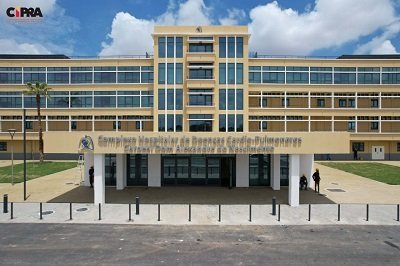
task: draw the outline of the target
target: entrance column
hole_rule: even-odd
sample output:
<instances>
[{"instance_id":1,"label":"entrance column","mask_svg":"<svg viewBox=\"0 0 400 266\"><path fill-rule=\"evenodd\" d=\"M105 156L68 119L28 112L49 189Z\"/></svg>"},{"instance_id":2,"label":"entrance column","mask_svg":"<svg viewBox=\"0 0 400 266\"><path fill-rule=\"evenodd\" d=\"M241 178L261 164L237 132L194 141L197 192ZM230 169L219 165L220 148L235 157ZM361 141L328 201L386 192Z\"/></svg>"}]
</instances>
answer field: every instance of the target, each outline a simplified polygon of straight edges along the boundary
<instances>
[{"instance_id":1,"label":"entrance column","mask_svg":"<svg viewBox=\"0 0 400 266\"><path fill-rule=\"evenodd\" d=\"M151 187L161 187L161 155L159 154L155 154L153 155L149 154L148 157L148 186Z\"/></svg>"},{"instance_id":2,"label":"entrance column","mask_svg":"<svg viewBox=\"0 0 400 266\"><path fill-rule=\"evenodd\" d=\"M249 155L247 154L237 154L236 157L236 187L249 187Z\"/></svg>"},{"instance_id":3,"label":"entrance column","mask_svg":"<svg viewBox=\"0 0 400 266\"><path fill-rule=\"evenodd\" d=\"M103 154L94 154L94 204L100 204L98 203L104 204L105 202L105 155Z\"/></svg>"},{"instance_id":4,"label":"entrance column","mask_svg":"<svg viewBox=\"0 0 400 266\"><path fill-rule=\"evenodd\" d=\"M305 175L307 178L308 183L308 187L313 188L313 184L314 182L312 178L313 170L314 158L314 154L303 154L301 155L300 156L300 170L299 174L301 175L305 174Z\"/></svg>"},{"instance_id":5,"label":"entrance column","mask_svg":"<svg viewBox=\"0 0 400 266\"><path fill-rule=\"evenodd\" d=\"M94 158L93 153L87 152L88 153L84 153L84 170L83 168L84 174L83 172L84 179L83 186L90 186L89 170L91 166L94 166Z\"/></svg>"},{"instance_id":6,"label":"entrance column","mask_svg":"<svg viewBox=\"0 0 400 266\"><path fill-rule=\"evenodd\" d=\"M290 206L295 207L299 206L299 181L300 159L300 155L296 154L292 154L290 155L289 156L289 189L288 193L289 195L288 202Z\"/></svg>"},{"instance_id":7,"label":"entrance column","mask_svg":"<svg viewBox=\"0 0 400 266\"><path fill-rule=\"evenodd\" d=\"M116 189L118 190L122 190L125 188L126 172L126 155L124 154L116 154Z\"/></svg>"},{"instance_id":8,"label":"entrance column","mask_svg":"<svg viewBox=\"0 0 400 266\"><path fill-rule=\"evenodd\" d=\"M271 170L271 188L274 190L280 190L280 154L273 154L271 157L272 160L271 165L272 165Z\"/></svg>"}]
</instances>

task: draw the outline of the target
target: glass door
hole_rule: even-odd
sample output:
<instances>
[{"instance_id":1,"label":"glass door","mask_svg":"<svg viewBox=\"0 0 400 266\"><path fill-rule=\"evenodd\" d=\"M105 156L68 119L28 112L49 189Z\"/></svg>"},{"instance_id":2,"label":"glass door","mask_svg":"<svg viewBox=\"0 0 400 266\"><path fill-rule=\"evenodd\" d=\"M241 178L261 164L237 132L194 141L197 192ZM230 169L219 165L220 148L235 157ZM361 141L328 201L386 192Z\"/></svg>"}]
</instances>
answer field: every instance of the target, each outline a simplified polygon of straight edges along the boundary
<instances>
[{"instance_id":1,"label":"glass door","mask_svg":"<svg viewBox=\"0 0 400 266\"><path fill-rule=\"evenodd\" d=\"M176 162L174 157L162 157L163 168L161 169L163 170L162 175L162 180L163 184L175 184L176 170L176 166L175 162Z\"/></svg>"},{"instance_id":2,"label":"glass door","mask_svg":"<svg viewBox=\"0 0 400 266\"><path fill-rule=\"evenodd\" d=\"M142 185L147 185L148 183L148 155L134 154L128 154L127 157L127 186Z\"/></svg>"},{"instance_id":3,"label":"glass door","mask_svg":"<svg viewBox=\"0 0 400 266\"><path fill-rule=\"evenodd\" d=\"M189 184L189 158L185 157L182 158L178 157L177 156L176 165L176 178L177 176L176 183L179 184Z\"/></svg>"},{"instance_id":4,"label":"glass door","mask_svg":"<svg viewBox=\"0 0 400 266\"><path fill-rule=\"evenodd\" d=\"M114 154L105 154L105 185L108 186L116 186L116 155Z\"/></svg>"}]
</instances>

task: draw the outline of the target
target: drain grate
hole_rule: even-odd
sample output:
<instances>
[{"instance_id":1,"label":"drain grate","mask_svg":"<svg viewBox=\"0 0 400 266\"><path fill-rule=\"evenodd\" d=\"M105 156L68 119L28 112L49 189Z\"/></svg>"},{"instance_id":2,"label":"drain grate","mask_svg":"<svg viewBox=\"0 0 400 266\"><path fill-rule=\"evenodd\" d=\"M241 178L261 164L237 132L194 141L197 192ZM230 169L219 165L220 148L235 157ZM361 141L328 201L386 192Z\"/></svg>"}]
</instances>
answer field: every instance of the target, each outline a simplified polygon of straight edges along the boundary
<instances>
[{"instance_id":1,"label":"drain grate","mask_svg":"<svg viewBox=\"0 0 400 266\"><path fill-rule=\"evenodd\" d=\"M71 182L64 183L67 185L71 185L75 183L72 182Z\"/></svg>"},{"instance_id":2,"label":"drain grate","mask_svg":"<svg viewBox=\"0 0 400 266\"><path fill-rule=\"evenodd\" d=\"M49 215L54 213L56 211L50 210L48 211L44 211L43 210L42 215ZM40 216L40 213L39 214Z\"/></svg>"},{"instance_id":3,"label":"drain grate","mask_svg":"<svg viewBox=\"0 0 400 266\"><path fill-rule=\"evenodd\" d=\"M328 188L327 190L331 192L345 192L345 190L341 189L335 189L337 188L331 189Z\"/></svg>"},{"instance_id":4,"label":"drain grate","mask_svg":"<svg viewBox=\"0 0 400 266\"><path fill-rule=\"evenodd\" d=\"M88 210L88 208L79 208L75 210L78 212L83 212Z\"/></svg>"}]
</instances>

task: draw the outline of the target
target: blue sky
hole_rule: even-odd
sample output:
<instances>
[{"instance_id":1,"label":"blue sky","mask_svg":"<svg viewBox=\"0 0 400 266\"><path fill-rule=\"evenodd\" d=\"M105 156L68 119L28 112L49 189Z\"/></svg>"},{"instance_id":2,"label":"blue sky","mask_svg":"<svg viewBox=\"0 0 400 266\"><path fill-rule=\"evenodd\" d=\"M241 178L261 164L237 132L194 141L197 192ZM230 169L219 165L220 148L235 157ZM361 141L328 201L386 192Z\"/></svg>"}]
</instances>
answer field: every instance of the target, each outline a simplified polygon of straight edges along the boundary
<instances>
[{"instance_id":1,"label":"blue sky","mask_svg":"<svg viewBox=\"0 0 400 266\"><path fill-rule=\"evenodd\" d=\"M251 34L250 49L261 54L290 55L324 55L394 53L400 53L400 0L279 0L273 1L249 0L245 1L231 0L123 0L116 1L104 0L1 0L0 5L0 53L61 53L78 56L113 55L122 55L141 54L152 51L151 31L154 25L180 25L229 24L248 25ZM5 11L9 6L41 7L44 18L36 23L17 22L6 17Z\"/></svg>"}]
</instances>

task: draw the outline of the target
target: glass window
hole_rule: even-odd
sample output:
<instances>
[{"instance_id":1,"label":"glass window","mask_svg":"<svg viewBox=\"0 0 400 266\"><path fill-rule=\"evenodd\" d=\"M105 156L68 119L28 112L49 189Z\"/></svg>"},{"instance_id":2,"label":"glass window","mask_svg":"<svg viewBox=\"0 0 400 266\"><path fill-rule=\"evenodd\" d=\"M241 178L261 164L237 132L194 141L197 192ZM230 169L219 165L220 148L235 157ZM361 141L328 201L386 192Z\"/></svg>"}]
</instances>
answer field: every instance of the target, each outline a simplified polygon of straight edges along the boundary
<instances>
[{"instance_id":1,"label":"glass window","mask_svg":"<svg viewBox=\"0 0 400 266\"><path fill-rule=\"evenodd\" d=\"M332 84L332 73L319 73L311 72L310 77L311 81L309 82L312 84Z\"/></svg>"},{"instance_id":2,"label":"glass window","mask_svg":"<svg viewBox=\"0 0 400 266\"><path fill-rule=\"evenodd\" d=\"M205 178L206 176L206 159L204 156L198 155L192 155L191 158L191 178Z\"/></svg>"},{"instance_id":3,"label":"glass window","mask_svg":"<svg viewBox=\"0 0 400 266\"><path fill-rule=\"evenodd\" d=\"M189 105L192 106L212 106L212 95L206 94L197 94L195 95L189 95Z\"/></svg>"},{"instance_id":4,"label":"glass window","mask_svg":"<svg viewBox=\"0 0 400 266\"><path fill-rule=\"evenodd\" d=\"M154 76L153 72L143 72L142 70L141 75L141 83L153 83L154 81L153 75Z\"/></svg>"},{"instance_id":5,"label":"glass window","mask_svg":"<svg viewBox=\"0 0 400 266\"><path fill-rule=\"evenodd\" d=\"M290 84L291 83L301 84L305 84L309 83L309 76L308 72L287 72L286 75L286 82Z\"/></svg>"},{"instance_id":6,"label":"glass window","mask_svg":"<svg viewBox=\"0 0 400 266\"><path fill-rule=\"evenodd\" d=\"M158 40L158 57L161 58L165 58L165 37L159 37Z\"/></svg>"},{"instance_id":7,"label":"glass window","mask_svg":"<svg viewBox=\"0 0 400 266\"><path fill-rule=\"evenodd\" d=\"M355 122L351 121L349 122L348 123L348 130L352 131L355 130Z\"/></svg>"},{"instance_id":8,"label":"glass window","mask_svg":"<svg viewBox=\"0 0 400 266\"><path fill-rule=\"evenodd\" d=\"M236 131L239 132L243 132L243 116L242 114L238 114L237 116L236 114Z\"/></svg>"},{"instance_id":9,"label":"glass window","mask_svg":"<svg viewBox=\"0 0 400 266\"><path fill-rule=\"evenodd\" d=\"M339 99L339 107L347 107L347 100L345 99Z\"/></svg>"},{"instance_id":10,"label":"glass window","mask_svg":"<svg viewBox=\"0 0 400 266\"><path fill-rule=\"evenodd\" d=\"M226 38L224 37L220 37L219 40L219 58L226 58Z\"/></svg>"},{"instance_id":11,"label":"glass window","mask_svg":"<svg viewBox=\"0 0 400 266\"><path fill-rule=\"evenodd\" d=\"M174 64L172 63L168 63L167 66L167 84L174 84Z\"/></svg>"},{"instance_id":12,"label":"glass window","mask_svg":"<svg viewBox=\"0 0 400 266\"><path fill-rule=\"evenodd\" d=\"M236 46L237 44L236 51L236 57L239 58L243 58L243 37L237 37L236 40Z\"/></svg>"},{"instance_id":13,"label":"glass window","mask_svg":"<svg viewBox=\"0 0 400 266\"><path fill-rule=\"evenodd\" d=\"M101 96L95 95L94 98L94 107L111 108L115 108L116 106L116 97L114 96Z\"/></svg>"},{"instance_id":14,"label":"glass window","mask_svg":"<svg viewBox=\"0 0 400 266\"><path fill-rule=\"evenodd\" d=\"M47 76L47 83L50 84L69 84L69 73L67 72L63 72L65 73L48 73Z\"/></svg>"},{"instance_id":15,"label":"glass window","mask_svg":"<svg viewBox=\"0 0 400 266\"><path fill-rule=\"evenodd\" d=\"M334 84L356 84L356 74L354 73L335 73L334 80Z\"/></svg>"},{"instance_id":16,"label":"glass window","mask_svg":"<svg viewBox=\"0 0 400 266\"><path fill-rule=\"evenodd\" d=\"M118 107L140 107L140 96L118 96Z\"/></svg>"},{"instance_id":17,"label":"glass window","mask_svg":"<svg viewBox=\"0 0 400 266\"><path fill-rule=\"evenodd\" d=\"M261 72L249 72L249 83L261 83Z\"/></svg>"},{"instance_id":18,"label":"glass window","mask_svg":"<svg viewBox=\"0 0 400 266\"><path fill-rule=\"evenodd\" d=\"M0 151L7 151L7 142L0 142Z\"/></svg>"},{"instance_id":19,"label":"glass window","mask_svg":"<svg viewBox=\"0 0 400 266\"><path fill-rule=\"evenodd\" d=\"M163 89L159 89L158 92L158 109L161 110L165 110L165 90Z\"/></svg>"},{"instance_id":20,"label":"glass window","mask_svg":"<svg viewBox=\"0 0 400 266\"><path fill-rule=\"evenodd\" d=\"M26 129L33 129L33 121L26 121L25 124Z\"/></svg>"},{"instance_id":21,"label":"glass window","mask_svg":"<svg viewBox=\"0 0 400 266\"><path fill-rule=\"evenodd\" d=\"M243 65L242 63L238 63L236 66L236 83L239 84L243 84Z\"/></svg>"},{"instance_id":22,"label":"glass window","mask_svg":"<svg viewBox=\"0 0 400 266\"><path fill-rule=\"evenodd\" d=\"M69 106L69 101L68 92L64 92L62 93L66 96L55 95L51 95L51 93L48 94L52 97L47 100L47 108L68 108Z\"/></svg>"},{"instance_id":23,"label":"glass window","mask_svg":"<svg viewBox=\"0 0 400 266\"><path fill-rule=\"evenodd\" d=\"M378 108L379 106L379 100L374 98L375 99L371 99L371 107L374 108Z\"/></svg>"},{"instance_id":24,"label":"glass window","mask_svg":"<svg viewBox=\"0 0 400 266\"><path fill-rule=\"evenodd\" d=\"M287 155L280 155L280 173L281 177L280 180L281 186L288 186L289 182L289 155L285 154Z\"/></svg>"},{"instance_id":25,"label":"glass window","mask_svg":"<svg viewBox=\"0 0 400 266\"><path fill-rule=\"evenodd\" d=\"M325 107L325 99L317 99L317 107Z\"/></svg>"},{"instance_id":26,"label":"glass window","mask_svg":"<svg viewBox=\"0 0 400 266\"><path fill-rule=\"evenodd\" d=\"M71 98L70 102L71 108L92 108L92 96L72 96L72 91L71 93Z\"/></svg>"},{"instance_id":27,"label":"glass window","mask_svg":"<svg viewBox=\"0 0 400 266\"><path fill-rule=\"evenodd\" d=\"M379 123L377 122L371 122L371 130L378 130L379 128Z\"/></svg>"},{"instance_id":28,"label":"glass window","mask_svg":"<svg viewBox=\"0 0 400 266\"><path fill-rule=\"evenodd\" d=\"M348 107L354 108L355 106L355 99L348 99Z\"/></svg>"},{"instance_id":29,"label":"glass window","mask_svg":"<svg viewBox=\"0 0 400 266\"><path fill-rule=\"evenodd\" d=\"M353 142L352 147L353 150L362 151L364 151L364 142Z\"/></svg>"},{"instance_id":30,"label":"glass window","mask_svg":"<svg viewBox=\"0 0 400 266\"><path fill-rule=\"evenodd\" d=\"M213 70L211 69L189 69L189 78L192 79L213 79Z\"/></svg>"},{"instance_id":31,"label":"glass window","mask_svg":"<svg viewBox=\"0 0 400 266\"><path fill-rule=\"evenodd\" d=\"M189 46L189 52L198 53L209 53L213 52L213 44L211 43L190 43Z\"/></svg>"},{"instance_id":32,"label":"glass window","mask_svg":"<svg viewBox=\"0 0 400 266\"><path fill-rule=\"evenodd\" d=\"M163 63L159 63L158 80L158 84L165 84L165 79L166 81L165 77L166 73L165 72L166 68L165 70L165 64Z\"/></svg>"},{"instance_id":33,"label":"glass window","mask_svg":"<svg viewBox=\"0 0 400 266\"><path fill-rule=\"evenodd\" d=\"M76 84L89 84L93 83L93 73L91 72L71 72L71 83Z\"/></svg>"},{"instance_id":34,"label":"glass window","mask_svg":"<svg viewBox=\"0 0 400 266\"><path fill-rule=\"evenodd\" d=\"M358 73L358 84L380 84L380 74L378 73Z\"/></svg>"},{"instance_id":35,"label":"glass window","mask_svg":"<svg viewBox=\"0 0 400 266\"><path fill-rule=\"evenodd\" d=\"M382 84L400 84L400 73L382 73Z\"/></svg>"},{"instance_id":36,"label":"glass window","mask_svg":"<svg viewBox=\"0 0 400 266\"><path fill-rule=\"evenodd\" d=\"M243 110L243 89L237 89L236 92L236 110Z\"/></svg>"},{"instance_id":37,"label":"glass window","mask_svg":"<svg viewBox=\"0 0 400 266\"><path fill-rule=\"evenodd\" d=\"M285 73L283 72L264 72L263 71L262 76L263 83L278 83L282 84L285 83Z\"/></svg>"},{"instance_id":38,"label":"glass window","mask_svg":"<svg viewBox=\"0 0 400 266\"><path fill-rule=\"evenodd\" d=\"M207 175L208 179L216 179L220 177L219 175L220 171L220 162L219 158L207 158Z\"/></svg>"},{"instance_id":39,"label":"glass window","mask_svg":"<svg viewBox=\"0 0 400 266\"><path fill-rule=\"evenodd\" d=\"M24 73L24 83L28 83L29 82L33 83L40 82L46 82L46 75L45 73L41 73L37 72L39 73Z\"/></svg>"},{"instance_id":40,"label":"glass window","mask_svg":"<svg viewBox=\"0 0 400 266\"><path fill-rule=\"evenodd\" d=\"M0 93L0 108L22 108L22 94L20 93L13 94L11 92L10 95L6 95L9 93Z\"/></svg>"},{"instance_id":41,"label":"glass window","mask_svg":"<svg viewBox=\"0 0 400 266\"><path fill-rule=\"evenodd\" d=\"M12 72L8 73L0 73L0 84L22 84L22 74L21 72L17 73L13 73Z\"/></svg>"},{"instance_id":42,"label":"glass window","mask_svg":"<svg viewBox=\"0 0 400 266\"><path fill-rule=\"evenodd\" d=\"M140 83L140 72L138 71L136 72L119 72L118 75L118 83Z\"/></svg>"},{"instance_id":43,"label":"glass window","mask_svg":"<svg viewBox=\"0 0 400 266\"><path fill-rule=\"evenodd\" d=\"M220 63L219 66L219 84L226 84L226 64L222 63Z\"/></svg>"},{"instance_id":44,"label":"glass window","mask_svg":"<svg viewBox=\"0 0 400 266\"><path fill-rule=\"evenodd\" d=\"M174 37L167 37L167 57L169 58L173 58L174 56Z\"/></svg>"},{"instance_id":45,"label":"glass window","mask_svg":"<svg viewBox=\"0 0 400 266\"><path fill-rule=\"evenodd\" d=\"M235 110L235 90L233 89L228 89L228 110Z\"/></svg>"},{"instance_id":46,"label":"glass window","mask_svg":"<svg viewBox=\"0 0 400 266\"><path fill-rule=\"evenodd\" d=\"M397 152L400 152L400 142L397 142Z\"/></svg>"},{"instance_id":47,"label":"glass window","mask_svg":"<svg viewBox=\"0 0 400 266\"><path fill-rule=\"evenodd\" d=\"M235 130L235 115L233 114L229 114L228 117L228 130L226 131L230 132L234 132Z\"/></svg>"},{"instance_id":48,"label":"glass window","mask_svg":"<svg viewBox=\"0 0 400 266\"><path fill-rule=\"evenodd\" d=\"M189 131L192 132L211 132L212 130L212 120L189 120Z\"/></svg>"},{"instance_id":49,"label":"glass window","mask_svg":"<svg viewBox=\"0 0 400 266\"><path fill-rule=\"evenodd\" d=\"M226 89L220 89L219 92L219 109L222 110L226 110L226 100L227 102L226 95Z\"/></svg>"},{"instance_id":50,"label":"glass window","mask_svg":"<svg viewBox=\"0 0 400 266\"><path fill-rule=\"evenodd\" d=\"M235 56L235 38L233 37L228 37L228 58L234 58Z\"/></svg>"},{"instance_id":51,"label":"glass window","mask_svg":"<svg viewBox=\"0 0 400 266\"><path fill-rule=\"evenodd\" d=\"M182 63L177 63L176 66L176 84L183 84L183 68Z\"/></svg>"},{"instance_id":52,"label":"glass window","mask_svg":"<svg viewBox=\"0 0 400 266\"><path fill-rule=\"evenodd\" d=\"M176 100L175 104L176 106L176 110L182 110L183 108L183 90L181 89L176 89Z\"/></svg>"},{"instance_id":53,"label":"glass window","mask_svg":"<svg viewBox=\"0 0 400 266\"><path fill-rule=\"evenodd\" d=\"M226 132L226 115L219 115L219 131L222 132Z\"/></svg>"},{"instance_id":54,"label":"glass window","mask_svg":"<svg viewBox=\"0 0 400 266\"><path fill-rule=\"evenodd\" d=\"M34 96L28 96L26 95L22 98L24 98L24 107L27 108L37 108L36 99ZM45 99L42 95L40 98L40 106L41 108L45 108L46 106L46 97Z\"/></svg>"},{"instance_id":55,"label":"glass window","mask_svg":"<svg viewBox=\"0 0 400 266\"><path fill-rule=\"evenodd\" d=\"M183 56L183 38L181 37L176 37L176 58L182 58Z\"/></svg>"},{"instance_id":56,"label":"glass window","mask_svg":"<svg viewBox=\"0 0 400 266\"><path fill-rule=\"evenodd\" d=\"M95 72L94 75L94 83L116 83L116 73L114 72Z\"/></svg>"},{"instance_id":57,"label":"glass window","mask_svg":"<svg viewBox=\"0 0 400 266\"><path fill-rule=\"evenodd\" d=\"M229 63L228 66L228 84L235 84L235 67L234 63Z\"/></svg>"}]
</instances>

